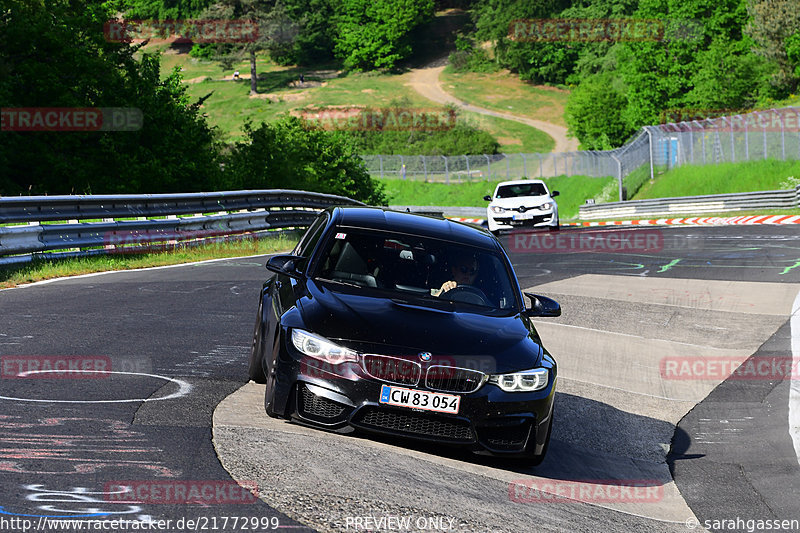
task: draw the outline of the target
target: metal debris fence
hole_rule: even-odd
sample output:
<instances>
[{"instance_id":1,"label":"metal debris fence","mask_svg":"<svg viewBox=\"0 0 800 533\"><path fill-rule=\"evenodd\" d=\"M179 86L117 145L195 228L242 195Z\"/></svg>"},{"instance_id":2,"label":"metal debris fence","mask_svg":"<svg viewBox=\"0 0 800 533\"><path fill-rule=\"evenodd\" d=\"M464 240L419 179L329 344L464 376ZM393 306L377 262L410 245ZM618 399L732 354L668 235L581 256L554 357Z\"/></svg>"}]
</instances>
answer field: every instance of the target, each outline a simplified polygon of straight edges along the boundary
<instances>
[{"instance_id":1,"label":"metal debris fence","mask_svg":"<svg viewBox=\"0 0 800 533\"><path fill-rule=\"evenodd\" d=\"M524 178L530 179L563 176L615 177L619 184L619 199L624 200L624 179L639 168L652 179L657 174L682 165L704 165L770 159L784 160L800 159L800 107L781 108L696 119L643 127L623 146L614 150L549 153L460 155L456 156L390 155L361 155L369 173L374 177L419 180L452 184L481 180L497 181ZM714 114L714 110L677 110L684 115L704 116Z\"/></svg>"}]
</instances>

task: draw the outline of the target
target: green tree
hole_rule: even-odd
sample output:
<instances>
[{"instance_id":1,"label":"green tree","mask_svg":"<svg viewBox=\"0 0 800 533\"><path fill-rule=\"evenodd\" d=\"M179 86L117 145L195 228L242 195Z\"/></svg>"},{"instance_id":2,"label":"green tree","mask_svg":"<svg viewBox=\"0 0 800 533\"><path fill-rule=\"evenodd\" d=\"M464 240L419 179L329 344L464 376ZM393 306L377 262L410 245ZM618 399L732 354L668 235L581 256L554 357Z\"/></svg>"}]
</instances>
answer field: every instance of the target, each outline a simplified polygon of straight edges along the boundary
<instances>
[{"instance_id":1,"label":"green tree","mask_svg":"<svg viewBox=\"0 0 800 533\"><path fill-rule=\"evenodd\" d=\"M158 20L177 19L185 19L197 17L211 4L212 0L123 0L120 4L120 10L124 12L127 19L154 19Z\"/></svg>"},{"instance_id":2,"label":"green tree","mask_svg":"<svg viewBox=\"0 0 800 533\"><path fill-rule=\"evenodd\" d=\"M250 64L250 95L258 94L257 80L256 53L263 50L278 49L295 37L297 33L296 25L289 19L285 6L279 1L273 0L215 0L203 13L203 17L215 20L245 20L252 21L258 26L258 31L252 40L244 43L216 45L217 58L225 68L230 69L232 65L247 57Z\"/></svg>"},{"instance_id":3,"label":"green tree","mask_svg":"<svg viewBox=\"0 0 800 533\"><path fill-rule=\"evenodd\" d=\"M212 188L219 175L216 139L195 105L190 104L177 72L161 79L158 57L147 54L136 60L137 48L124 44L108 42L103 35L103 24L112 17L110 6L99 0L3 0L0 4L0 100L2 107L128 107L141 109L144 123L139 131L79 132L28 132L0 131L0 184L6 193L30 192L36 194L103 193L135 192L142 193L194 191Z\"/></svg>"},{"instance_id":4,"label":"green tree","mask_svg":"<svg viewBox=\"0 0 800 533\"><path fill-rule=\"evenodd\" d=\"M270 53L274 60L282 64L295 64L304 65L329 62L334 58L334 42L337 28L330 22L336 18L338 0L283 0L287 16L297 25L298 30L296 38L278 43L270 49Z\"/></svg>"},{"instance_id":5,"label":"green tree","mask_svg":"<svg viewBox=\"0 0 800 533\"><path fill-rule=\"evenodd\" d=\"M347 69L392 69L402 60L410 56L412 52L411 34L414 29L432 18L434 4L433 0L342 0L336 20L337 26L337 34L335 38L335 52Z\"/></svg>"},{"instance_id":6,"label":"green tree","mask_svg":"<svg viewBox=\"0 0 800 533\"><path fill-rule=\"evenodd\" d=\"M623 116L627 101L622 83L612 72L604 72L588 76L570 95L565 111L565 117L571 134L580 139L581 149L596 150L607 150L621 145L636 131L627 124Z\"/></svg>"},{"instance_id":7,"label":"green tree","mask_svg":"<svg viewBox=\"0 0 800 533\"><path fill-rule=\"evenodd\" d=\"M777 90L777 96L782 97L797 90L800 79L800 74L795 71L800 65L800 60L790 58L792 36L796 36L800 30L800 0L750 0L747 5L748 12L751 17L746 27L746 31L752 38L756 45L756 53L776 65L770 81Z\"/></svg>"},{"instance_id":8,"label":"green tree","mask_svg":"<svg viewBox=\"0 0 800 533\"><path fill-rule=\"evenodd\" d=\"M627 87L628 106L625 112L625 119L631 127L657 123L663 110L691 107L712 109L749 107L756 101L763 85L763 70L769 66L759 65L751 50L751 41L742 31L748 19L745 0L641 0L636 16L648 19L664 20L666 31L663 39L651 42L627 42L622 44L619 62L619 72ZM691 31L683 32L688 27Z\"/></svg>"},{"instance_id":9,"label":"green tree","mask_svg":"<svg viewBox=\"0 0 800 533\"><path fill-rule=\"evenodd\" d=\"M234 145L225 161L225 186L234 189L283 188L314 191L345 196L374 205L385 205L386 201L381 186L371 179L351 140L344 135L319 129L306 129L301 120L295 117L289 117L273 123L264 123L254 128L250 123L245 126L246 139Z\"/></svg>"}]
</instances>

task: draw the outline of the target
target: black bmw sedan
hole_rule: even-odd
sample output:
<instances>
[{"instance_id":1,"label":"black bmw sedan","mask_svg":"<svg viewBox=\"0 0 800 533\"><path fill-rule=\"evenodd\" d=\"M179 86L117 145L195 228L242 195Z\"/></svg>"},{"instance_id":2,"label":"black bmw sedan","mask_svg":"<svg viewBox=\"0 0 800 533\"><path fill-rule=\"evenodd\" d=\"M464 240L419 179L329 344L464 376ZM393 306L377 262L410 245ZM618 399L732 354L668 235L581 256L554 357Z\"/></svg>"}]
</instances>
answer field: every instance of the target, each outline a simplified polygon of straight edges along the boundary
<instances>
[{"instance_id":1,"label":"black bmw sedan","mask_svg":"<svg viewBox=\"0 0 800 533\"><path fill-rule=\"evenodd\" d=\"M475 452L521 458L538 465L544 457L550 437L557 369L555 360L543 347L531 317L559 316L559 304L542 296L523 294L508 258L499 242L486 230L453 221L378 208L329 208L312 224L291 254L271 257L266 266L276 274L263 283L249 369L251 380L266 384L265 405L267 414L340 432L360 430L467 447Z\"/></svg>"}]
</instances>

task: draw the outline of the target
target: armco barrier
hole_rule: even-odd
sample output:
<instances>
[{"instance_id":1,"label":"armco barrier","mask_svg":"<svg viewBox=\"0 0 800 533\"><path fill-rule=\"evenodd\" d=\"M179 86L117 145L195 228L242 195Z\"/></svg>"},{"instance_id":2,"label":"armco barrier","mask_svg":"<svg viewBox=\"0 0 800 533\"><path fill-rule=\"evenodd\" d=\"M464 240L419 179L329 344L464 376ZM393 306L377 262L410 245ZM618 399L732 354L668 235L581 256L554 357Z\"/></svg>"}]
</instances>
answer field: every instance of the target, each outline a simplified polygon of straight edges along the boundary
<instances>
[{"instance_id":1,"label":"armco barrier","mask_svg":"<svg viewBox=\"0 0 800 533\"><path fill-rule=\"evenodd\" d=\"M277 229L309 226L320 209L334 205L365 205L360 202L340 196L289 190L260 190L205 193L133 195L18 197L0 198L0 224L24 223L28 225L0 226L0 257L64 249L96 248L85 252L100 253L107 247L112 250L121 245L128 247L164 242L171 243ZM80 222L80 220L101 218L102 222ZM63 223L40 224L40 222L67 221ZM11 256L2 262L15 262ZM116 220L133 217L138 220ZM177 217L189 214L196 216Z\"/></svg>"},{"instance_id":2,"label":"armco barrier","mask_svg":"<svg viewBox=\"0 0 800 533\"><path fill-rule=\"evenodd\" d=\"M783 209L800 207L800 186L794 189L782 191L771 191L727 194L672 198L666 198L597 204L588 204L580 206L579 210L581 219L587 220L609 218L652 216L667 216L688 213L701 213L732 212L744 210L763 209Z\"/></svg>"}]
</instances>

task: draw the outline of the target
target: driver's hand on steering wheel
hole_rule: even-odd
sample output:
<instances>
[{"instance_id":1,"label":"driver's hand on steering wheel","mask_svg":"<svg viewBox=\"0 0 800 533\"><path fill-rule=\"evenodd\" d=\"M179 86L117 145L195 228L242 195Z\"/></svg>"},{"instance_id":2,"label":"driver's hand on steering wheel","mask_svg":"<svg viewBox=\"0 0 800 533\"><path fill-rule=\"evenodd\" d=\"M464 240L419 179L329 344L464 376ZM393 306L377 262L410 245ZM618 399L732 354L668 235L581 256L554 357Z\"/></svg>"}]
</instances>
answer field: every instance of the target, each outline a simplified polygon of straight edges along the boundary
<instances>
[{"instance_id":1,"label":"driver's hand on steering wheel","mask_svg":"<svg viewBox=\"0 0 800 533\"><path fill-rule=\"evenodd\" d=\"M442 285L437 295L440 295L456 287L457 286L457 282L451 280L444 283Z\"/></svg>"},{"instance_id":2,"label":"driver's hand on steering wheel","mask_svg":"<svg viewBox=\"0 0 800 533\"><path fill-rule=\"evenodd\" d=\"M442 285L439 289L431 289L431 295L437 297L441 296L448 291L457 287L457 282L452 280L444 283Z\"/></svg>"}]
</instances>

